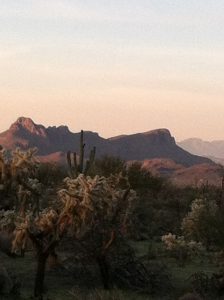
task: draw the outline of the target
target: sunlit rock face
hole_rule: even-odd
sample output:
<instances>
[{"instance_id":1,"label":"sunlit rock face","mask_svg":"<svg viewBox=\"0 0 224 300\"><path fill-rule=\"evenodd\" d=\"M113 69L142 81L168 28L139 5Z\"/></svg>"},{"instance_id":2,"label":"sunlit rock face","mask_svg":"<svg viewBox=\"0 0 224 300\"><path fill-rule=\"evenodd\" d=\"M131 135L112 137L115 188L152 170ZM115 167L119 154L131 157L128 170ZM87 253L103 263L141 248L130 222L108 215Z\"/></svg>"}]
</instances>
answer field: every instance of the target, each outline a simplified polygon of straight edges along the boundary
<instances>
[{"instance_id":1,"label":"sunlit rock face","mask_svg":"<svg viewBox=\"0 0 224 300\"><path fill-rule=\"evenodd\" d=\"M38 135L41 136L46 137L46 128L42 125L38 125L33 122L32 119L23 117L19 117L16 122L11 125L10 129L14 131L24 130L34 135Z\"/></svg>"}]
</instances>

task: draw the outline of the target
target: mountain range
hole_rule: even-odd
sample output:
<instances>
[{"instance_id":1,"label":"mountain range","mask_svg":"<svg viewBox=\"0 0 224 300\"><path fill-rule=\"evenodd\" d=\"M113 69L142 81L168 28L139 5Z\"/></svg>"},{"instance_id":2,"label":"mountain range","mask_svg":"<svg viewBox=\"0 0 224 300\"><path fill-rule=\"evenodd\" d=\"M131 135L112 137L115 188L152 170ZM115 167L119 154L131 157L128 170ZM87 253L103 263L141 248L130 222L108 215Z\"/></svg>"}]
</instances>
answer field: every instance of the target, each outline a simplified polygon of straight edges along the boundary
<instances>
[{"instance_id":1,"label":"mountain range","mask_svg":"<svg viewBox=\"0 0 224 300\"><path fill-rule=\"evenodd\" d=\"M106 139L102 137L100 137L98 133L89 131L84 131L84 138L86 145L86 153L88 153L93 146L96 146L98 158L106 154L116 156L128 161L133 160L143 161L147 159L153 159L157 158L164 159L169 159L186 167L204 163L212 163L210 159L196 155L191 154L176 144L174 137L172 137L168 129L157 129L146 132L128 135L122 135ZM11 125L9 129L1 133L0 134L0 145L8 149L12 149L19 147L22 149L26 149L32 147L38 147L38 154L42 160L47 161L47 160L56 161L63 160L67 151L79 152L79 145L80 133L72 133L67 126L53 126L47 127L35 123L30 118L20 117Z\"/></svg>"},{"instance_id":2,"label":"mountain range","mask_svg":"<svg viewBox=\"0 0 224 300\"><path fill-rule=\"evenodd\" d=\"M105 139L95 132L89 131L84 131L85 152L87 156L94 145L96 148L96 154L97 158L107 155L117 156L129 162L138 161L142 162L142 167L154 174L167 177L173 182L178 185L199 185L209 182L209 184L220 185L222 173L222 167L216 164L210 159L202 156L209 154L217 154L217 152L209 152L199 150L201 149L210 149L208 145L205 147L189 147L190 143L176 143L175 139L167 129L162 128L141 133L117 136ZM31 147L38 147L38 159L43 162L52 162L66 164L66 152L71 151L79 153L79 149L80 133L72 133L67 126L53 126L47 127L35 123L32 119L24 117L20 117L11 125L9 129L0 134L0 145L7 149L14 149L18 147L25 150ZM221 149L218 154L222 154ZM193 144L198 146L198 143ZM196 154L188 153L192 152Z\"/></svg>"},{"instance_id":3,"label":"mountain range","mask_svg":"<svg viewBox=\"0 0 224 300\"><path fill-rule=\"evenodd\" d=\"M179 146L189 152L193 154L207 157L211 159L217 163L224 165L224 140L219 140L208 142L210 141L205 141L201 139L197 138L189 138L178 143Z\"/></svg>"}]
</instances>

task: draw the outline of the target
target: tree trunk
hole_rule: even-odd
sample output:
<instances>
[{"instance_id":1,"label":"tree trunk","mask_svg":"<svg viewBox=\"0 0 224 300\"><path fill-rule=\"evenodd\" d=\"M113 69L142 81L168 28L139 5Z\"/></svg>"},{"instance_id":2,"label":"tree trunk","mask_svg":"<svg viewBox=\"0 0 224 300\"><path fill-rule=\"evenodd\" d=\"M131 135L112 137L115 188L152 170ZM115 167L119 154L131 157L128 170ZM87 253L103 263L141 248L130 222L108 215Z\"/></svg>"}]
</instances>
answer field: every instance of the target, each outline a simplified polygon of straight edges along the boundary
<instances>
[{"instance_id":1,"label":"tree trunk","mask_svg":"<svg viewBox=\"0 0 224 300\"><path fill-rule=\"evenodd\" d=\"M39 253L37 255L37 270L36 274L34 292L34 296L39 300L43 300L44 281L45 273L46 263L48 256L47 254Z\"/></svg>"},{"instance_id":2,"label":"tree trunk","mask_svg":"<svg viewBox=\"0 0 224 300\"><path fill-rule=\"evenodd\" d=\"M109 266L106 260L106 259L105 255L102 255L97 258L97 262L100 270L102 282L103 282L104 289L110 289L111 287L110 277Z\"/></svg>"}]
</instances>

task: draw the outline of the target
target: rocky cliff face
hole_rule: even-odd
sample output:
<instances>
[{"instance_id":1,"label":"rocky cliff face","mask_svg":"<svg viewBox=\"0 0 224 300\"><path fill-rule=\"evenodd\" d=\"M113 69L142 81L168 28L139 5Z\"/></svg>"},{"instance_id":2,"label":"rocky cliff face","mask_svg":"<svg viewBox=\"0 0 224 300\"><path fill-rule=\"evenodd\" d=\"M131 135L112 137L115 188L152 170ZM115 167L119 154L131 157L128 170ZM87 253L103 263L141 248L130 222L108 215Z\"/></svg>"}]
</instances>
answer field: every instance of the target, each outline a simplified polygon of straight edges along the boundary
<instances>
[{"instance_id":1,"label":"rocky cliff face","mask_svg":"<svg viewBox=\"0 0 224 300\"><path fill-rule=\"evenodd\" d=\"M51 148L51 145L48 139L47 132L46 128L42 125L38 125L33 122L30 118L20 117L12 124L8 130L0 134L0 144L7 148L13 149L14 148L19 147L23 149L26 149L30 147L38 147L40 154L42 151L48 151L48 148Z\"/></svg>"},{"instance_id":2,"label":"rocky cliff face","mask_svg":"<svg viewBox=\"0 0 224 300\"><path fill-rule=\"evenodd\" d=\"M39 136L46 137L46 128L42 125L38 125L33 122L30 118L21 117L19 118L18 118L16 122L11 125L9 131L16 132L24 131L24 133L26 132L32 134L30 135L35 135Z\"/></svg>"},{"instance_id":3,"label":"rocky cliff face","mask_svg":"<svg viewBox=\"0 0 224 300\"><path fill-rule=\"evenodd\" d=\"M118 156L126 160L142 160L156 158L164 158L171 159L177 163L188 166L203 163L212 163L209 159L194 155L191 154L177 146L174 138L167 129L159 129L141 133L129 135L124 135L107 139L102 138L96 133L90 131L86 131L84 136L86 145L86 154L95 145L97 149L97 156L99 157L106 154ZM22 149L26 149L30 147L38 147L40 156L56 157L53 153L65 152L69 150L75 151L79 151L79 133L72 133L67 126L51 127L46 128L42 125L35 124L30 118L20 117L16 122L12 124L8 130L0 134L0 145L12 149L16 147L21 147Z\"/></svg>"}]
</instances>

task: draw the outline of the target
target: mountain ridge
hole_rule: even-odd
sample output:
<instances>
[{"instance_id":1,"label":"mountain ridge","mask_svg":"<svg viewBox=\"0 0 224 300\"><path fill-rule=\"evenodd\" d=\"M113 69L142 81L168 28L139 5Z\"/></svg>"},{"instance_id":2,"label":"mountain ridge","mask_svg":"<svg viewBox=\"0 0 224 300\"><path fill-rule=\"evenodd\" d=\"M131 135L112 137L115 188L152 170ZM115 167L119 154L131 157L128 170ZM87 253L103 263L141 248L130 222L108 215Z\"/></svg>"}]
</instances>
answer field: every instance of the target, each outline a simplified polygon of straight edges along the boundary
<instances>
[{"instance_id":1,"label":"mountain ridge","mask_svg":"<svg viewBox=\"0 0 224 300\"><path fill-rule=\"evenodd\" d=\"M190 138L182 141L178 142L178 145L187 151L193 154L205 156L211 158L215 160L223 160L224 158L224 140L205 141L199 138Z\"/></svg>"},{"instance_id":2,"label":"mountain ridge","mask_svg":"<svg viewBox=\"0 0 224 300\"><path fill-rule=\"evenodd\" d=\"M146 159L163 158L171 159L178 163L187 166L203 163L212 163L210 159L199 156L193 155L184 150L176 144L175 139L171 134L169 130L165 128L160 128L141 133L137 133L126 135L122 135L105 139L95 132L89 131L84 131L84 137L86 144L86 154L95 145L97 149L97 157L101 157L103 155L109 155L118 156L125 160L137 160L141 161ZM38 155L43 156L53 156L53 153L65 153L69 150L79 152L79 143L80 133L74 133L69 130L68 126L64 125L58 126L59 127L53 126L46 127L40 124L36 124L31 118L19 117L10 127L9 129L1 133L0 134L0 145L9 149L20 147L25 150L30 147L37 147L39 151Z\"/></svg>"}]
</instances>

